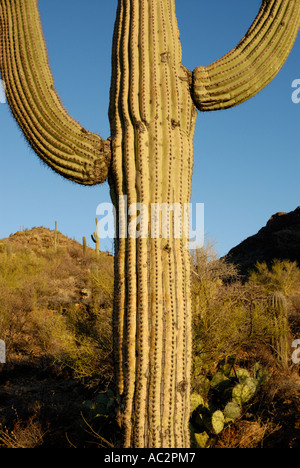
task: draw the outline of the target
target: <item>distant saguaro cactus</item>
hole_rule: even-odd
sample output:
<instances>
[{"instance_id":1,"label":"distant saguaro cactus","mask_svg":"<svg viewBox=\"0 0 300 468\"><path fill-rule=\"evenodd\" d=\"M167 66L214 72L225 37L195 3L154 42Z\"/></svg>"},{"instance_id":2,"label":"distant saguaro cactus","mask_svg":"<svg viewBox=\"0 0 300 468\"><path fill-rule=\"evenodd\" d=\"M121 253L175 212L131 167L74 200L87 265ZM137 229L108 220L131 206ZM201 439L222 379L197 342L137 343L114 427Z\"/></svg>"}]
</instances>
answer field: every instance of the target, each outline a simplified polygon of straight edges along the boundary
<instances>
[{"instance_id":1,"label":"distant saguaro cactus","mask_svg":"<svg viewBox=\"0 0 300 468\"><path fill-rule=\"evenodd\" d=\"M91 237L93 241L96 245L95 246L96 253L97 257L99 255L100 241L99 234L99 230L98 219L97 218L95 219L96 223L96 232L93 233L93 235L91 235Z\"/></svg>"},{"instance_id":2,"label":"distant saguaro cactus","mask_svg":"<svg viewBox=\"0 0 300 468\"><path fill-rule=\"evenodd\" d=\"M84 257L86 256L87 244L86 238L87 237L83 236L83 257Z\"/></svg>"},{"instance_id":3,"label":"distant saguaro cactus","mask_svg":"<svg viewBox=\"0 0 300 468\"><path fill-rule=\"evenodd\" d=\"M272 292L268 297L268 303L269 309L271 313L272 323L272 347L275 354L281 364L285 367L287 367L290 353L289 338L289 328L287 312L287 301L285 296L280 292Z\"/></svg>"},{"instance_id":4,"label":"distant saguaro cactus","mask_svg":"<svg viewBox=\"0 0 300 468\"><path fill-rule=\"evenodd\" d=\"M0 0L0 66L2 78L6 85L7 100L17 121L33 149L53 169L64 177L85 185L99 184L108 177L116 212L114 332L115 384L119 410L117 418L122 430L124 447L188 447L190 443L189 425L190 409L191 325L190 260L185 233L179 239L171 228L169 238L164 238L159 231L152 238L149 224L143 237L121 236L118 227L128 226L137 215L137 203L143 204L145 211L140 214L142 224L152 204L184 205L190 202L193 161L193 138L197 107L201 111L219 110L234 106L253 96L272 80L287 58L296 37L300 21L300 0L264 0L255 21L237 47L213 64L190 71L182 65L182 55L175 9L175 0L119 0L113 40L112 69L109 116L111 127L111 138L105 141L86 130L68 116L57 95L50 70L36 0ZM128 218L120 208L119 199L125 196L130 210Z\"/></svg>"},{"instance_id":5,"label":"distant saguaro cactus","mask_svg":"<svg viewBox=\"0 0 300 468\"><path fill-rule=\"evenodd\" d=\"M55 221L55 225L54 238L54 250L57 251L58 239L57 223L57 221Z\"/></svg>"}]
</instances>

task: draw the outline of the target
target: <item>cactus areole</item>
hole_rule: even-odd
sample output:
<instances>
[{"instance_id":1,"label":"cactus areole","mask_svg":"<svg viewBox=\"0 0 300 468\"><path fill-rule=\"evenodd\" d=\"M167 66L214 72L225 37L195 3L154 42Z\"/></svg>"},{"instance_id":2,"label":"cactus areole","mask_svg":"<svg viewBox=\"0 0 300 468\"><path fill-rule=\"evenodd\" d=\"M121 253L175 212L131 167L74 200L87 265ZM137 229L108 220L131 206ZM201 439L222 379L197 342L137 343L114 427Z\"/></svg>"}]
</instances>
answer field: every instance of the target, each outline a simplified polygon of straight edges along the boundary
<instances>
[{"instance_id":1,"label":"cactus areole","mask_svg":"<svg viewBox=\"0 0 300 468\"><path fill-rule=\"evenodd\" d=\"M257 93L272 80L285 61L294 43L300 23L300 0L263 0L257 16L246 35L235 48L219 60L206 67L198 67L192 73L182 65L181 48L175 10L175 0L119 0L113 40L112 69L109 116L112 136L106 141L84 129L67 114L56 93L50 69L39 16L37 0L0 0L0 71L6 87L7 99L15 118L31 146L41 159L59 174L80 184L95 185L108 179L118 219L116 225L126 228L137 215L136 203L141 203L149 210L152 203L183 204L190 202L193 161L193 135L197 109L204 111L224 109L241 103ZM176 237L171 227L169 237L164 237L159 230L154 237L149 225L146 235L135 238L117 233L115 246L114 350L116 399L118 403L117 419L122 431L123 447L184 448L190 445L189 425L190 409L191 327L190 262L186 233ZM118 202L125 199L130 208L128 218ZM146 212L140 212L141 224Z\"/></svg>"}]
</instances>

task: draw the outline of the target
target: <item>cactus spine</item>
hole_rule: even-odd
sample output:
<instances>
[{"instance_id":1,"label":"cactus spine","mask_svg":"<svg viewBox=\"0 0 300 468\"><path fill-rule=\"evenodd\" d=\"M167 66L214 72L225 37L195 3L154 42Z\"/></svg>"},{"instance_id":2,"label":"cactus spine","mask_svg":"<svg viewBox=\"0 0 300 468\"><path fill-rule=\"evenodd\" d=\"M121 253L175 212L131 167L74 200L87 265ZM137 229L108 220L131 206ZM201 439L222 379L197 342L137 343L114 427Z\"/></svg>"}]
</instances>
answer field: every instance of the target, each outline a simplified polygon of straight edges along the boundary
<instances>
[{"instance_id":1,"label":"cactus spine","mask_svg":"<svg viewBox=\"0 0 300 468\"><path fill-rule=\"evenodd\" d=\"M140 214L142 224L153 203L177 204L181 207L190 201L193 151L192 144L197 107L201 110L215 110L236 105L260 91L273 77L283 64L294 42L300 22L300 0L264 0L257 17L246 36L234 50L210 66L197 68L192 73L181 65L181 49L175 11L175 0L119 0L113 42L111 96L109 113L112 137L106 141L84 129L67 115L55 92L42 33L36 0L0 0L0 68L12 112L32 147L43 160L58 173L78 183L89 185L103 182L108 174L112 200L116 209L118 227L126 228L137 215L137 203L143 203L147 211ZM189 437L191 342L190 259L184 235L179 240L172 229L169 237L164 239L159 228L153 237L148 225L146 236L136 238L116 236L115 263L114 341L115 357L116 392L119 405L118 420L122 429L125 447L189 447ZM130 214L127 220L118 202L126 197Z\"/></svg>"},{"instance_id":2,"label":"cactus spine","mask_svg":"<svg viewBox=\"0 0 300 468\"><path fill-rule=\"evenodd\" d=\"M86 131L80 124L69 117L54 89L54 84L50 69L37 6L37 0L0 0L1 42L0 50L1 74L5 85L7 100L17 121L30 145L40 158L59 174L80 184L91 185L103 182L107 176L110 158L110 141L104 141L98 136Z\"/></svg>"},{"instance_id":3,"label":"cactus spine","mask_svg":"<svg viewBox=\"0 0 300 468\"><path fill-rule=\"evenodd\" d=\"M95 243L96 256L98 257L99 255L100 242L99 237L99 233L98 220L97 218L95 219L96 225L96 232L93 233L92 239Z\"/></svg>"},{"instance_id":4,"label":"cactus spine","mask_svg":"<svg viewBox=\"0 0 300 468\"><path fill-rule=\"evenodd\" d=\"M259 13L246 35L234 49L220 59L206 67L197 67L193 73L193 94L195 103L200 110L207 111L230 108L249 99L266 86L276 75L287 58L293 45L299 27L300 15L299 0L274 1L263 0Z\"/></svg>"},{"instance_id":5,"label":"cactus spine","mask_svg":"<svg viewBox=\"0 0 300 468\"><path fill-rule=\"evenodd\" d=\"M170 239L167 249L165 241L158 232L158 238L151 238L149 230L147 238L117 239L115 249L116 261L115 334L115 347L116 375L119 397L122 401L120 419L125 435L125 446L174 447L189 447L189 409L191 345L191 308L189 279L190 261L185 239ZM135 0L131 2L121 0L119 4L113 44L113 65L110 113L114 157L110 177L112 198L115 202L121 195L127 195L128 206L141 202L150 213L150 203L184 204L190 201L192 166L192 141L196 114L189 87L189 73L181 64L181 48L173 1L152 2ZM150 427L145 434L145 420Z\"/></svg>"},{"instance_id":6,"label":"cactus spine","mask_svg":"<svg viewBox=\"0 0 300 468\"><path fill-rule=\"evenodd\" d=\"M279 362L284 366L282 367L287 367L288 363L289 355L289 329L287 311L287 301L284 295L280 292L274 292L269 295L268 300L269 309L271 313L272 317L272 348L277 357Z\"/></svg>"}]
</instances>

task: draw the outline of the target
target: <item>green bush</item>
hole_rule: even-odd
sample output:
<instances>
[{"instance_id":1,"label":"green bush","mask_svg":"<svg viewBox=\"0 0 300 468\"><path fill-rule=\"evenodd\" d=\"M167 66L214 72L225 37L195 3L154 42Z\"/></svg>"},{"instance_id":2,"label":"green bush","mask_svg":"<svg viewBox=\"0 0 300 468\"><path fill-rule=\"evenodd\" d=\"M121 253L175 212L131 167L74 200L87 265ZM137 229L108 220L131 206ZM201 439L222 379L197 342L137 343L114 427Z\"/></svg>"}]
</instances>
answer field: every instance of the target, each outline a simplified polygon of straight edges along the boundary
<instances>
[{"instance_id":1,"label":"green bush","mask_svg":"<svg viewBox=\"0 0 300 468\"><path fill-rule=\"evenodd\" d=\"M250 345L254 342L264 342L271 339L272 330L270 326L270 318L266 305L267 294L260 287L252 283L242 283L234 267L226 262L206 253L204 249L194 260L192 291L193 303L193 354L194 358L193 369L194 385L198 386L199 376L208 372L220 361L232 355L236 355L244 346Z\"/></svg>"},{"instance_id":2,"label":"green bush","mask_svg":"<svg viewBox=\"0 0 300 468\"><path fill-rule=\"evenodd\" d=\"M232 355L236 355L244 349L262 345L278 357L278 361L286 367L290 356L290 335L289 314L293 309L300 290L300 271L295 262L281 261L275 260L270 270L265 263L257 265L256 271L251 273L248 281L242 282L233 266L216 257L209 248L200 250L193 258L193 279L192 286L193 308L193 384L197 388L200 376L211 371L218 362ZM275 304L271 305L271 297L281 299L281 306Z\"/></svg>"},{"instance_id":3,"label":"green bush","mask_svg":"<svg viewBox=\"0 0 300 468\"><path fill-rule=\"evenodd\" d=\"M249 276L249 282L263 287L267 293L271 293L275 291L280 291L287 297L291 295L297 290L299 293L300 285L300 270L296 262L292 262L287 260L281 261L275 258L269 268L265 262L256 264L255 270L252 271Z\"/></svg>"},{"instance_id":4,"label":"green bush","mask_svg":"<svg viewBox=\"0 0 300 468\"><path fill-rule=\"evenodd\" d=\"M38 244L31 248L15 244L8 254L6 243L0 250L0 337L5 341L8 361L14 359L44 356L46 355L54 361L73 370L74 377L83 378L103 374L108 380L111 375L112 329L112 293L113 287L112 262L108 263L109 258L105 256L96 260L87 256L82 263L82 250L80 246L60 247L54 252L53 248L43 248ZM86 296L74 295L76 290L88 291ZM97 262L96 276L94 266Z\"/></svg>"}]
</instances>

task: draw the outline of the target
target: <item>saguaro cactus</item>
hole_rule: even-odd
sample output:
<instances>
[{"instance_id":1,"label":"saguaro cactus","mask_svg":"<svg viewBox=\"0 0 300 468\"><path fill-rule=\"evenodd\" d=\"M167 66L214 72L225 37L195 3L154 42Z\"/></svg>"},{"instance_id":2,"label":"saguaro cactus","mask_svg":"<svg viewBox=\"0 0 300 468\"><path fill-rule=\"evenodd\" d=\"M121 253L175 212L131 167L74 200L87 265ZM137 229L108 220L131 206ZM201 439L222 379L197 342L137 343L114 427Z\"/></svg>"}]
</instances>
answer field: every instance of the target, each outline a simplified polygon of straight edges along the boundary
<instances>
[{"instance_id":1,"label":"saguaro cactus","mask_svg":"<svg viewBox=\"0 0 300 468\"><path fill-rule=\"evenodd\" d=\"M86 237L84 235L82 239L83 245L83 257L86 257L87 245Z\"/></svg>"},{"instance_id":2,"label":"saguaro cactus","mask_svg":"<svg viewBox=\"0 0 300 468\"><path fill-rule=\"evenodd\" d=\"M55 221L55 225L54 238L54 248L55 252L57 251L58 239L57 223L57 221Z\"/></svg>"},{"instance_id":3,"label":"saguaro cactus","mask_svg":"<svg viewBox=\"0 0 300 468\"><path fill-rule=\"evenodd\" d=\"M142 224L153 203L183 206L190 201L193 160L193 135L197 108L203 111L222 109L241 103L255 94L271 81L286 59L296 37L300 21L300 0L263 0L257 17L247 33L235 49L208 67L200 67L191 72L182 65L181 48L175 10L175 0L119 0L113 40L111 94L109 114L112 138L104 142L99 136L90 133L67 115L55 91L43 38L36 0L0 0L1 74L6 86L8 102L16 119L32 147L46 163L61 175L82 184L91 185L103 182L108 174L112 200L116 209L118 231L115 244L115 283L114 334L116 394L119 405L118 420L122 429L124 447L189 447L191 336L190 262L184 233L180 239L171 228L169 238L164 238L159 230L151 238L151 227L147 225L146 234L137 238L120 235L137 215L137 202L146 208L139 213ZM125 197L130 208L127 218L119 205L119 199Z\"/></svg>"},{"instance_id":4,"label":"saguaro cactus","mask_svg":"<svg viewBox=\"0 0 300 468\"><path fill-rule=\"evenodd\" d=\"M99 232L98 220L97 218L95 219L96 225L96 232L94 232L91 236L92 239L95 244L96 256L99 256L100 241Z\"/></svg>"},{"instance_id":5,"label":"saguaro cactus","mask_svg":"<svg viewBox=\"0 0 300 468\"><path fill-rule=\"evenodd\" d=\"M288 367L289 353L290 348L289 345L289 334L290 332L287 312L288 314L287 302L286 298L283 293L275 291L268 296L268 307L271 315L272 331L272 348L278 360L284 367Z\"/></svg>"}]
</instances>

